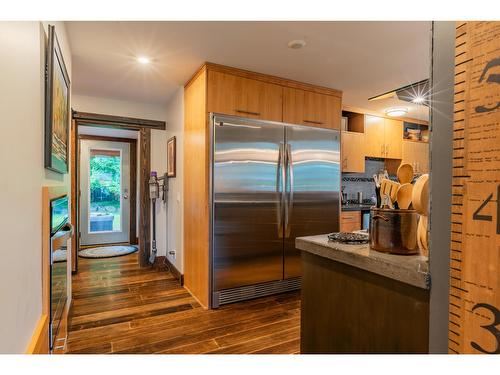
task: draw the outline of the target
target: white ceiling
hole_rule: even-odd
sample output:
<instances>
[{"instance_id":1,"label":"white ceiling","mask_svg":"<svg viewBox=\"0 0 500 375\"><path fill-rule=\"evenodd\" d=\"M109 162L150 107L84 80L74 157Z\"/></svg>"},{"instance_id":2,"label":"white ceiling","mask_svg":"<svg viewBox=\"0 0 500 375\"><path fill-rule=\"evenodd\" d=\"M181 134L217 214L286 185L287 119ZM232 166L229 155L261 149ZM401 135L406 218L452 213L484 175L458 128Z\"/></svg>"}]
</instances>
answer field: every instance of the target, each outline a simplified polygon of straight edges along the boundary
<instances>
[{"instance_id":1,"label":"white ceiling","mask_svg":"<svg viewBox=\"0 0 500 375\"><path fill-rule=\"evenodd\" d=\"M76 94L87 95L142 102L165 104L175 89L186 82L204 61L208 61L338 89L344 92L343 104L379 111L383 111L391 106L402 105L410 109L408 117L427 118L428 112L425 107L389 99L379 101L367 102L368 98L429 77L430 65L430 22L66 22L72 53L73 75L73 89ZM300 50L289 49L286 44L292 39L304 39L308 44ZM146 55L152 59L152 65L139 65L134 58L139 55Z\"/></svg>"}]
</instances>

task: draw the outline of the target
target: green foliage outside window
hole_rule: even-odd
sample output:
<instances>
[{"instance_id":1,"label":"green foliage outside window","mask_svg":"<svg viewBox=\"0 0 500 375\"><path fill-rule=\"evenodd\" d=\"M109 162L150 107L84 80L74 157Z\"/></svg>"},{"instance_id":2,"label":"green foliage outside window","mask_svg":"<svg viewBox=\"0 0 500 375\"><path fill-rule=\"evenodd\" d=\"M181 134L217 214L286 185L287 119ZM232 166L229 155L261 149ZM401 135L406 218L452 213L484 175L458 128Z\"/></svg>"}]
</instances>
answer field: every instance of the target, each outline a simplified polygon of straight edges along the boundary
<instances>
[{"instance_id":1,"label":"green foliage outside window","mask_svg":"<svg viewBox=\"0 0 500 375\"><path fill-rule=\"evenodd\" d=\"M90 179L91 201L95 202L100 201L120 201L121 187L120 164L120 156L113 156L97 155L90 158Z\"/></svg>"}]
</instances>

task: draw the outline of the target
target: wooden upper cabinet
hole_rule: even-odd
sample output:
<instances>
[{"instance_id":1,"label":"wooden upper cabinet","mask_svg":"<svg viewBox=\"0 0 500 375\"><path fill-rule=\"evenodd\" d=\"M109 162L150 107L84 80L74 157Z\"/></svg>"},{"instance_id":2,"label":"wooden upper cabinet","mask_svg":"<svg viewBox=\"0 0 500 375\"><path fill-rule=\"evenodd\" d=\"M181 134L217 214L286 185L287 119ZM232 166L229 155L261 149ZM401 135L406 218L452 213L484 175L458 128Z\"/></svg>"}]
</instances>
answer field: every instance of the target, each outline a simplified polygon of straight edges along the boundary
<instances>
[{"instance_id":1,"label":"wooden upper cabinet","mask_svg":"<svg viewBox=\"0 0 500 375\"><path fill-rule=\"evenodd\" d=\"M366 115L365 122L365 142L366 156L371 157L395 159L402 159L403 124L400 120L388 119L376 116Z\"/></svg>"},{"instance_id":2,"label":"wooden upper cabinet","mask_svg":"<svg viewBox=\"0 0 500 375\"><path fill-rule=\"evenodd\" d=\"M327 128L332 129L340 129L341 109L341 99L335 96L317 93L300 89L290 88L285 87L283 90L283 122L288 123Z\"/></svg>"},{"instance_id":3,"label":"wooden upper cabinet","mask_svg":"<svg viewBox=\"0 0 500 375\"><path fill-rule=\"evenodd\" d=\"M282 121L282 104L283 88L278 85L256 80L216 71L208 71L208 91L207 108L209 112L275 121Z\"/></svg>"},{"instance_id":4,"label":"wooden upper cabinet","mask_svg":"<svg viewBox=\"0 0 500 375\"><path fill-rule=\"evenodd\" d=\"M365 156L370 157L385 158L385 127L384 118L379 117L370 115L365 115Z\"/></svg>"},{"instance_id":5,"label":"wooden upper cabinet","mask_svg":"<svg viewBox=\"0 0 500 375\"><path fill-rule=\"evenodd\" d=\"M385 127L385 158L394 159L401 159L402 157L403 126L402 121L398 120L390 119L384 119Z\"/></svg>"},{"instance_id":6,"label":"wooden upper cabinet","mask_svg":"<svg viewBox=\"0 0 500 375\"><path fill-rule=\"evenodd\" d=\"M350 172L365 173L365 160L364 135L363 133L349 132L342 132L341 137L342 166L342 172Z\"/></svg>"},{"instance_id":7,"label":"wooden upper cabinet","mask_svg":"<svg viewBox=\"0 0 500 375\"><path fill-rule=\"evenodd\" d=\"M429 144L425 142L420 142L407 140L403 140L402 145L402 162L410 164L413 168L415 173L419 174L428 173L429 171Z\"/></svg>"}]
</instances>

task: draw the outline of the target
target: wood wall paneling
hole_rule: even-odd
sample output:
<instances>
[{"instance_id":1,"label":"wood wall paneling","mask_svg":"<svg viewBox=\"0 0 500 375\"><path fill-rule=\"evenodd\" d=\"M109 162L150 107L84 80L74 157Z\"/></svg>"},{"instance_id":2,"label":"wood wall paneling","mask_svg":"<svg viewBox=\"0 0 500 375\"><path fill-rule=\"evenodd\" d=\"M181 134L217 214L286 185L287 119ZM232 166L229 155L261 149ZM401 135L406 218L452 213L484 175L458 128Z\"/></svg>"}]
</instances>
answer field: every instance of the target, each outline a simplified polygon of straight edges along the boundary
<instances>
[{"instance_id":1,"label":"wood wall paneling","mask_svg":"<svg viewBox=\"0 0 500 375\"><path fill-rule=\"evenodd\" d=\"M184 119L185 123L184 146L184 279L185 286L197 299L203 307L208 308L209 302L209 199L208 195L209 187L209 144L207 102L207 72L205 68L185 86L184 101L185 108Z\"/></svg>"},{"instance_id":2,"label":"wood wall paneling","mask_svg":"<svg viewBox=\"0 0 500 375\"><path fill-rule=\"evenodd\" d=\"M448 348L450 353L461 353L500 354L500 255L500 163L499 159L500 129L500 92L498 88L498 69L498 63L500 47L500 22L456 22L454 113L452 204L451 222L449 316Z\"/></svg>"}]
</instances>

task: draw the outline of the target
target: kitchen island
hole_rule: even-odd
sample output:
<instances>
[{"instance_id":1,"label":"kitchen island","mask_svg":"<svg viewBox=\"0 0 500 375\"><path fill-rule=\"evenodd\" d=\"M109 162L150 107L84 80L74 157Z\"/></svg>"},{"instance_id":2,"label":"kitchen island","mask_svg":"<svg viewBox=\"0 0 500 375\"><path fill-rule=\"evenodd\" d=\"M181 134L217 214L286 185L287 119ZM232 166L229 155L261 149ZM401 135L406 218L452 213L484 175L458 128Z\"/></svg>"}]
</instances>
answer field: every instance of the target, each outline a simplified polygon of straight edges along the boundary
<instances>
[{"instance_id":1,"label":"kitchen island","mask_svg":"<svg viewBox=\"0 0 500 375\"><path fill-rule=\"evenodd\" d=\"M370 249L368 244L362 245L348 245L329 241L327 235L296 238L296 246L302 254L301 353L428 353L429 294L430 282L427 258L419 255L406 256L381 253Z\"/></svg>"}]
</instances>

